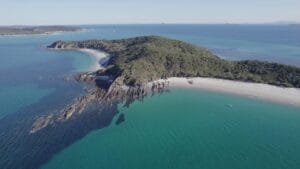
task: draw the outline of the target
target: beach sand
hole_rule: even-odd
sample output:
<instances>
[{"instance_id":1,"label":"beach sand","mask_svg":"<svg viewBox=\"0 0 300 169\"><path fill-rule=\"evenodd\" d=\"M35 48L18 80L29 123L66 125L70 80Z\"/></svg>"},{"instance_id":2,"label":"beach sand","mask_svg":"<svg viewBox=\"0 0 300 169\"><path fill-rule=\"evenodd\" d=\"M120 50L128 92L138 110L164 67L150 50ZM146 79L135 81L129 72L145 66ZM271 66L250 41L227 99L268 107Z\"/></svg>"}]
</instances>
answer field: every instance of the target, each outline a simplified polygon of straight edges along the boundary
<instances>
[{"instance_id":1,"label":"beach sand","mask_svg":"<svg viewBox=\"0 0 300 169\"><path fill-rule=\"evenodd\" d=\"M85 53L91 56L95 57L96 61L94 64L92 64L89 70L90 71L96 71L100 69L103 69L106 65L110 58L110 56L106 53L98 50L90 49L73 49L84 53Z\"/></svg>"},{"instance_id":2,"label":"beach sand","mask_svg":"<svg viewBox=\"0 0 300 169\"><path fill-rule=\"evenodd\" d=\"M252 83L235 81L218 79L210 78L203 78L199 77L191 78L180 78L172 77L174 78L169 78L165 80L159 80L154 82L161 82L168 81L171 88L182 88L199 89L219 92L238 95L245 96L253 98L266 100L274 102L279 103L300 107L300 89L292 88L286 88L274 86L266 84Z\"/></svg>"},{"instance_id":3,"label":"beach sand","mask_svg":"<svg viewBox=\"0 0 300 169\"><path fill-rule=\"evenodd\" d=\"M210 78L195 77L193 78L185 78L173 77L171 78L158 80L154 82L169 82L169 88L181 88L198 89L218 92L244 96L252 98L265 100L273 102L278 103L300 107L300 89L294 88L286 88L265 84L245 82L236 81ZM105 67L110 58L110 56L106 53L98 50L90 49L67 49L70 50L76 50L87 54L96 58L96 62L90 67L90 71L96 71ZM148 85L151 86L153 82L150 82Z\"/></svg>"}]
</instances>

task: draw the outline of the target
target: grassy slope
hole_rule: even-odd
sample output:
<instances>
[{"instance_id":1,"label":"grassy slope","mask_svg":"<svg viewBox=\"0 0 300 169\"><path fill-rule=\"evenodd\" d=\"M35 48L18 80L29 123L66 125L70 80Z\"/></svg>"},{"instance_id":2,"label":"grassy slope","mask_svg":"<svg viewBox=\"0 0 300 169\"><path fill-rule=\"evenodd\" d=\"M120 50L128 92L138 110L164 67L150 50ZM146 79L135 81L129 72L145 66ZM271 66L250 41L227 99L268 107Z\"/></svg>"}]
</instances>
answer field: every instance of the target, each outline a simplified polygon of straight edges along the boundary
<instances>
[{"instance_id":1,"label":"grassy slope","mask_svg":"<svg viewBox=\"0 0 300 169\"><path fill-rule=\"evenodd\" d=\"M240 61L236 62L224 60L212 54L211 52L204 48L199 47L180 41L154 36L149 36L145 37L140 37L122 40L105 41L95 40L76 42L57 42L52 45L63 44L73 47L99 49L110 53L113 57L110 62L108 70L104 73L114 74L118 83L129 85L139 85L154 80L167 77L209 77L236 80L271 84L279 86L300 88L300 68L280 64L257 61Z\"/></svg>"}]
</instances>

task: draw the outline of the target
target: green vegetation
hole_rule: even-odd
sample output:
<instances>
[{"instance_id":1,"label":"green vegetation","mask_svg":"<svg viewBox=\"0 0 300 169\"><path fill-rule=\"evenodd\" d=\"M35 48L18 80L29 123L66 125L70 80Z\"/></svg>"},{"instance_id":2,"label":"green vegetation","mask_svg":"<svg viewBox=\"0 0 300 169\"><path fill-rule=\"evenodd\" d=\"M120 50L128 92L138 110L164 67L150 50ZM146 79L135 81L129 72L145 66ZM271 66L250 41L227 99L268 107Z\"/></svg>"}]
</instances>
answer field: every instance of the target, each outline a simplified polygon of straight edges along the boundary
<instances>
[{"instance_id":1,"label":"green vegetation","mask_svg":"<svg viewBox=\"0 0 300 169\"><path fill-rule=\"evenodd\" d=\"M81 29L77 27L63 26L10 26L6 27L0 27L0 35L23 35L38 34L51 33L63 31L65 32L68 31L77 31L81 30Z\"/></svg>"},{"instance_id":2,"label":"green vegetation","mask_svg":"<svg viewBox=\"0 0 300 169\"><path fill-rule=\"evenodd\" d=\"M173 77L208 77L235 80L270 84L279 86L300 88L300 68L274 63L255 61L230 61L224 60L214 55L207 49L195 46L191 44L180 41L154 36L149 36L145 37L140 37L122 40L92 40L77 42L64 42L60 41L53 44L49 47L56 48L89 48L102 50L112 55L112 58L109 63L106 71L97 73L102 74L106 74L113 75L116 83L124 84L133 86L137 85L141 85L147 82L162 78Z\"/></svg>"}]
</instances>

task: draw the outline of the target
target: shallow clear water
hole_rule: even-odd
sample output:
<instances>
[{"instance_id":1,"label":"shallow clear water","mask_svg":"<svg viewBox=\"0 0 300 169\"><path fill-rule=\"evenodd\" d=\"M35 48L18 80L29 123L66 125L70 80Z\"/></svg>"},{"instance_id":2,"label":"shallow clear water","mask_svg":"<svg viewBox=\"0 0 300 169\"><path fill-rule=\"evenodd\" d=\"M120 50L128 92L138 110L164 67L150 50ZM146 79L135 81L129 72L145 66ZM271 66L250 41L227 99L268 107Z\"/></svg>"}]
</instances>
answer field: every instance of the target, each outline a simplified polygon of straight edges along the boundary
<instances>
[{"instance_id":1,"label":"shallow clear water","mask_svg":"<svg viewBox=\"0 0 300 169\"><path fill-rule=\"evenodd\" d=\"M273 61L298 66L300 65L300 27L293 25L146 25L99 25L97 26L84 26L87 32L65 33L46 36L42 35L9 37L0 37L0 155L0 168L6 168L7 160L22 166L24 161L29 162L31 168L36 168L53 156L57 154L45 167L46 168L85 168L103 167L108 168L121 168L126 167L137 168L153 166L151 168L191 168L195 167L210 168L221 168L215 164L236 168L253 168L250 164L257 168L295 168L299 163L300 150L298 144L300 137L296 132L300 126L296 122L299 118L299 109L281 105L272 104L234 96L205 92L176 91L169 94L146 99L144 103L136 102L128 109L119 108L121 112L125 112L126 121L118 126L113 125L93 132L85 137L87 133L98 128L97 121L91 123L89 117L84 117L83 123L77 122L69 126L61 126L60 133L48 130L37 137L29 137L27 133L35 118L58 110L68 104L75 97L82 93L84 86L75 82L65 82L63 78L74 73L88 70L90 65L94 62L94 58L79 52L65 51L52 51L44 48L56 40L115 39L146 35L159 35L182 40L206 47L221 57L234 60L249 59L255 59ZM43 147L59 141L68 140L53 151ZM41 159L31 159L30 155L35 153L37 157ZM78 135L67 135L71 133L77 133L83 131ZM16 156L21 153L23 158ZM235 166L234 161L240 161Z\"/></svg>"},{"instance_id":2,"label":"shallow clear water","mask_svg":"<svg viewBox=\"0 0 300 169\"><path fill-rule=\"evenodd\" d=\"M163 169L200 168L214 169L221 168L229 168L233 169L250 168L279 169L283 168L296 169L300 166L300 135L299 130L300 110L270 103L235 96L225 95L202 91L184 90L174 90L169 93L146 98L143 102L136 102L127 108L120 107L120 112L125 113L125 122L117 126L113 124L109 127L102 130L95 131L58 154L47 164L41 168L46 169L66 168L64 169L78 168L87 169L91 168L108 169L146 169L159 168Z\"/></svg>"}]
</instances>

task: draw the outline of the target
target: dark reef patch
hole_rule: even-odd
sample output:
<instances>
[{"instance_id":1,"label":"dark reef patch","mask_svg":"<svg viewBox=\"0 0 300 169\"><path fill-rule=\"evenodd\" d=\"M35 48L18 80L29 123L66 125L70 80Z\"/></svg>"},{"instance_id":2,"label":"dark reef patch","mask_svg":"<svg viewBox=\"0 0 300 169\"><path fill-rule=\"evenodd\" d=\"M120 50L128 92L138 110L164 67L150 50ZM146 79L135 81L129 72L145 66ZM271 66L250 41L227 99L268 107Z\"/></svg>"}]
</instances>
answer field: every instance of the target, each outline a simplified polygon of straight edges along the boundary
<instances>
[{"instance_id":1,"label":"dark reef patch","mask_svg":"<svg viewBox=\"0 0 300 169\"><path fill-rule=\"evenodd\" d=\"M110 102L110 104L101 104L94 102L90 103L82 113L72 116L69 120L62 122L55 122L48 125L44 128L34 133L30 133L32 126L36 120L36 119L40 117L59 114L61 109L62 109L69 103L77 97L74 87L71 85L67 88L58 89L50 95L40 100L39 102L21 109L19 111L9 115L0 120L0 137L5 139L0 139L0 150L1 154L0 159L0 163L1 169L34 169L39 168L56 154L77 140L82 138L93 130L105 128L111 124L112 120L117 113L117 102Z\"/></svg>"},{"instance_id":2,"label":"dark reef patch","mask_svg":"<svg viewBox=\"0 0 300 169\"><path fill-rule=\"evenodd\" d=\"M118 116L118 118L115 124L118 125L119 125L125 121L125 115L126 114L122 113Z\"/></svg>"}]
</instances>

